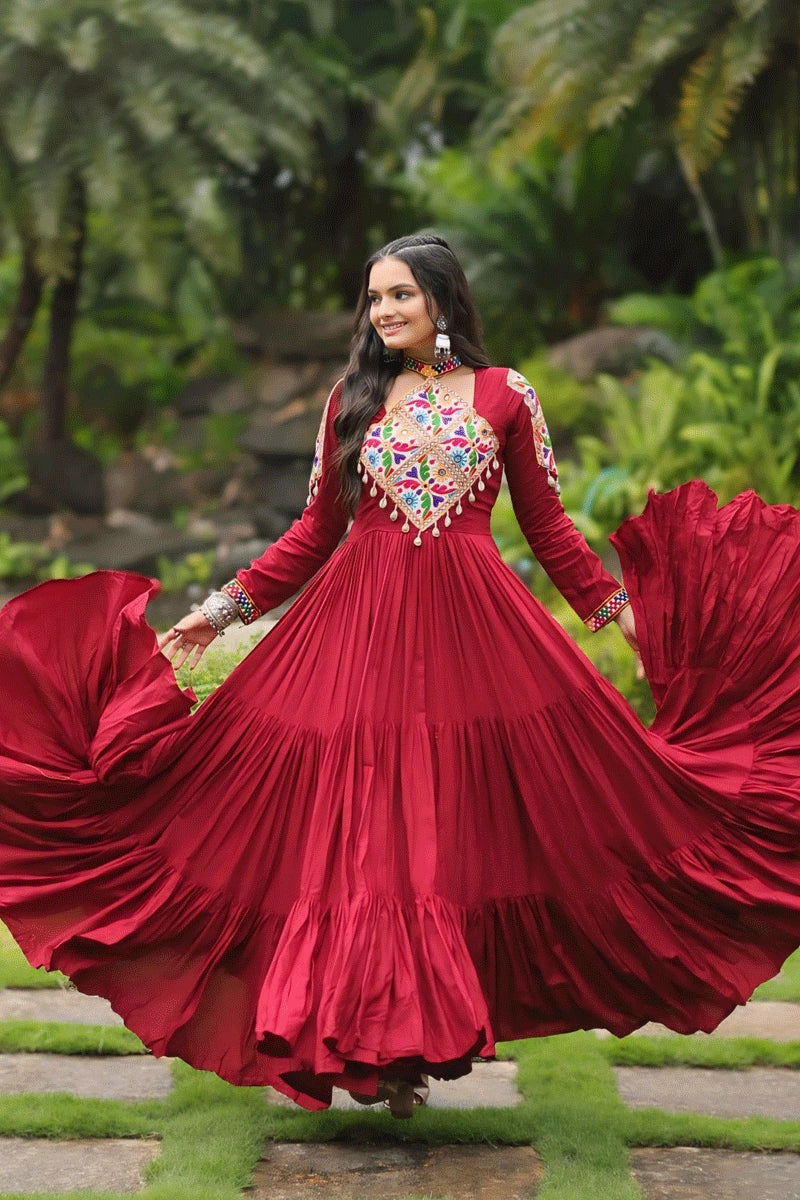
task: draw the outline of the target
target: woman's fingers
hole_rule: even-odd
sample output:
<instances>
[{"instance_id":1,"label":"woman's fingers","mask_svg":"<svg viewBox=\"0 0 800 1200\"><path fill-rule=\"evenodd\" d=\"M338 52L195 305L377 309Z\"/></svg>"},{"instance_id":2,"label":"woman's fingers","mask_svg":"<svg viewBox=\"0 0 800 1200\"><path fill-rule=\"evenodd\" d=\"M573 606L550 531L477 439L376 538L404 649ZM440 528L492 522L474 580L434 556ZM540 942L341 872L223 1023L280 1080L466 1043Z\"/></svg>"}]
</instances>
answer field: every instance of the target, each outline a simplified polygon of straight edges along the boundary
<instances>
[{"instance_id":1,"label":"woman's fingers","mask_svg":"<svg viewBox=\"0 0 800 1200\"><path fill-rule=\"evenodd\" d=\"M198 625L192 613L193 625L188 628L174 627L158 638L158 647L172 663L177 672L191 658L189 665L192 670L197 666L206 648L216 636L216 632L206 621Z\"/></svg>"}]
</instances>

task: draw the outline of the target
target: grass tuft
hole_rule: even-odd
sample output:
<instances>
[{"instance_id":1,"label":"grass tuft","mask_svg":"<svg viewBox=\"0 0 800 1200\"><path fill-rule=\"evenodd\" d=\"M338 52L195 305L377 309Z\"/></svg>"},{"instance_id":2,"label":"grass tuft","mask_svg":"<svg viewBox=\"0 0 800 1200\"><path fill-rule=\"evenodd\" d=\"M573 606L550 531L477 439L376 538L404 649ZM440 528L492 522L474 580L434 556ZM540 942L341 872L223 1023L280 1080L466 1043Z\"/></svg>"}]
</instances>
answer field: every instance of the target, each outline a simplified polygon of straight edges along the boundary
<instances>
[{"instance_id":1,"label":"grass tuft","mask_svg":"<svg viewBox=\"0 0 800 1200\"><path fill-rule=\"evenodd\" d=\"M135 1034L121 1026L99 1026L25 1020L10 1020L0 1023L0 1053L55 1053L75 1055L126 1055L145 1054L146 1050Z\"/></svg>"}]
</instances>

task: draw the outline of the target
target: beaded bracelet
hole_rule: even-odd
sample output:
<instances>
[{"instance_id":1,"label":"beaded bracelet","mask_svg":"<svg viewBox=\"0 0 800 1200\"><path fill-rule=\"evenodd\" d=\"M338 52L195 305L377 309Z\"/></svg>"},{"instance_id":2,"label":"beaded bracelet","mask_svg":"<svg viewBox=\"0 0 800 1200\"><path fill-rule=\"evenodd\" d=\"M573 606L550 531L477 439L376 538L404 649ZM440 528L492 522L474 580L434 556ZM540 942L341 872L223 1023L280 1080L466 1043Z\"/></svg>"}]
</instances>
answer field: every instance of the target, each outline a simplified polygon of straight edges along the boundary
<instances>
[{"instance_id":1,"label":"beaded bracelet","mask_svg":"<svg viewBox=\"0 0 800 1200\"><path fill-rule=\"evenodd\" d=\"M585 622L590 631L596 632L616 616L630 601L629 595L626 588L622 587L606 600Z\"/></svg>"}]
</instances>

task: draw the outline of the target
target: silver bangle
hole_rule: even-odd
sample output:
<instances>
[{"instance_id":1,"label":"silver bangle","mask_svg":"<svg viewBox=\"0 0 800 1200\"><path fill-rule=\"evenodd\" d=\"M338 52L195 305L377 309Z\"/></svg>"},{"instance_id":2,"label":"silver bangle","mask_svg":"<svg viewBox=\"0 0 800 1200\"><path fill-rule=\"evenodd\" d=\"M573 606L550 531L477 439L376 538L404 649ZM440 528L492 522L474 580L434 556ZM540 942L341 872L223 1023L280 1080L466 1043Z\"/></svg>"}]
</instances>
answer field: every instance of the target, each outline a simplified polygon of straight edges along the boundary
<instances>
[{"instance_id":1,"label":"silver bangle","mask_svg":"<svg viewBox=\"0 0 800 1200\"><path fill-rule=\"evenodd\" d=\"M203 615L219 636L223 636L225 628L233 622L239 615L238 607L232 598L219 590L211 593L200 608Z\"/></svg>"}]
</instances>

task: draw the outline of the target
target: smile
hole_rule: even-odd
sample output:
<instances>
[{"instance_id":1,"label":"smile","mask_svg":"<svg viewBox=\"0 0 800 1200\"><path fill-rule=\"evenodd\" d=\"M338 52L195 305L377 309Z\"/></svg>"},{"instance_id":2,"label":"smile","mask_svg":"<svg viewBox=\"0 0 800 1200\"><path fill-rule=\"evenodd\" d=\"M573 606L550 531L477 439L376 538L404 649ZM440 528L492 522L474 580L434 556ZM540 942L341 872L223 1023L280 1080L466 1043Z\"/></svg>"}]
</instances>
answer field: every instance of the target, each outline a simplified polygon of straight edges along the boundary
<instances>
[{"instance_id":1,"label":"smile","mask_svg":"<svg viewBox=\"0 0 800 1200\"><path fill-rule=\"evenodd\" d=\"M386 325L381 325L381 332L385 335L396 332L405 327L405 322Z\"/></svg>"}]
</instances>

